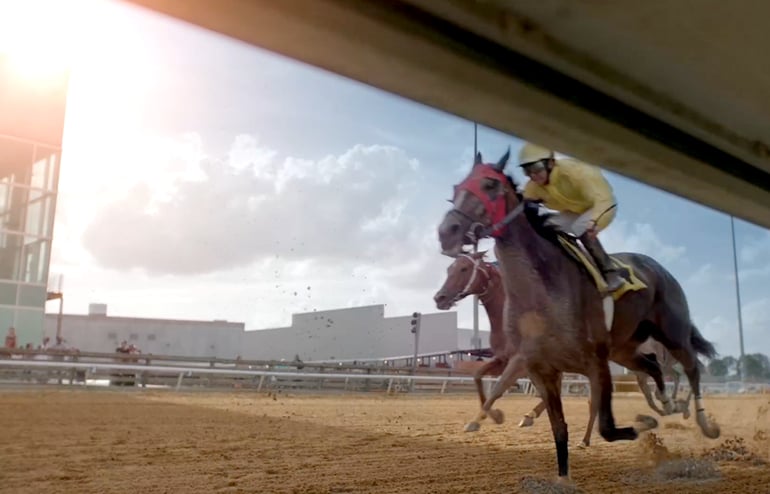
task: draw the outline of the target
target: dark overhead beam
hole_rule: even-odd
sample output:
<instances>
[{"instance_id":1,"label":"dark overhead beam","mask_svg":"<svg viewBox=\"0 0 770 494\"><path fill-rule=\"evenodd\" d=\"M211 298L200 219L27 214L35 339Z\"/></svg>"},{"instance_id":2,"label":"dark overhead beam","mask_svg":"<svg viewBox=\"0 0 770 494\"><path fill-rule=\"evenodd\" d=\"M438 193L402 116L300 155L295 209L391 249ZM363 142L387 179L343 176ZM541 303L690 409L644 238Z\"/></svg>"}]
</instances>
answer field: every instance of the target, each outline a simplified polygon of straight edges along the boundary
<instances>
[{"instance_id":1,"label":"dark overhead beam","mask_svg":"<svg viewBox=\"0 0 770 494\"><path fill-rule=\"evenodd\" d=\"M428 11L429 2L423 10L406 1L308 0L130 0L136 3L200 26L331 71L448 112L554 148L638 180L765 227L770 227L770 176L756 166L679 127L663 121L626 102L595 89L547 65L463 27L461 22L450 22ZM466 2L469 9L484 2Z\"/></svg>"}]
</instances>

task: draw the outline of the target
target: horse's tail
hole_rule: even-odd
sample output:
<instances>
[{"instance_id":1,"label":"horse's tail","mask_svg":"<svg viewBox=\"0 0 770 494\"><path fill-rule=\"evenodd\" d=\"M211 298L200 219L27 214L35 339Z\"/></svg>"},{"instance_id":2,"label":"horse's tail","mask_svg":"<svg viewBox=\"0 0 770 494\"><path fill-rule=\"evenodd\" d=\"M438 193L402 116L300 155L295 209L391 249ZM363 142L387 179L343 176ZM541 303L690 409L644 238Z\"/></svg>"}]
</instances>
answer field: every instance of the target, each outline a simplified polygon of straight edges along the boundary
<instances>
[{"instance_id":1,"label":"horse's tail","mask_svg":"<svg viewBox=\"0 0 770 494\"><path fill-rule=\"evenodd\" d=\"M704 338L695 325L691 325L692 330L691 335L691 344L697 353L711 359L715 358L717 356L717 352L713 344Z\"/></svg>"}]
</instances>

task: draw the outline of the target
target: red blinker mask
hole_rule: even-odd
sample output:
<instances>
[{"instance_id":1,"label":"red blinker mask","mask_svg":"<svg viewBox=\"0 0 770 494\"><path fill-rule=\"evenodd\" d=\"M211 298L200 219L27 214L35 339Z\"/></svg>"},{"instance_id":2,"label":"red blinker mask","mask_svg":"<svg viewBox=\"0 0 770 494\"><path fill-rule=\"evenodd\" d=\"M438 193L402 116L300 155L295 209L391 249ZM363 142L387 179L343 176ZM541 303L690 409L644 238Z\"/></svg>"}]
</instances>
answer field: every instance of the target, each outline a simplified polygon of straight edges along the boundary
<instances>
[{"instance_id":1,"label":"red blinker mask","mask_svg":"<svg viewBox=\"0 0 770 494\"><path fill-rule=\"evenodd\" d=\"M491 178L505 183L507 179L503 173L498 171L491 164L476 164L468 177L455 187L455 201L457 200L457 192L464 190L473 195L481 201L491 222L491 226L499 223L506 217L506 204L505 195L503 194L493 200L489 198L488 194L482 190L481 185L484 178ZM501 227L491 232L491 237L501 237L505 227ZM455 202L456 208L461 205Z\"/></svg>"}]
</instances>

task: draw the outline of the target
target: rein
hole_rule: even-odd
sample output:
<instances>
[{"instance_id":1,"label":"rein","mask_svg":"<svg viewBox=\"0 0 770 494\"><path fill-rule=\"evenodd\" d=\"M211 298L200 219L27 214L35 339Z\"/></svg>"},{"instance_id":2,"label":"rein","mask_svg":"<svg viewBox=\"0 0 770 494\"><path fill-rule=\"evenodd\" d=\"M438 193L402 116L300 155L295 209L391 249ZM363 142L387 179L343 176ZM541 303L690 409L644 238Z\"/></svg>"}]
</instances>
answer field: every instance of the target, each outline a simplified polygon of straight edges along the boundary
<instances>
[{"instance_id":1,"label":"rein","mask_svg":"<svg viewBox=\"0 0 770 494\"><path fill-rule=\"evenodd\" d=\"M523 212L525 207L525 202L523 200L500 221L493 225L486 227L481 223L474 220L471 216L457 208L454 208L450 211L460 216L471 222L471 224L466 235L471 243L478 244L478 241L503 228L510 224L513 220ZM477 236L476 232L480 227L481 229L480 233Z\"/></svg>"}]
</instances>

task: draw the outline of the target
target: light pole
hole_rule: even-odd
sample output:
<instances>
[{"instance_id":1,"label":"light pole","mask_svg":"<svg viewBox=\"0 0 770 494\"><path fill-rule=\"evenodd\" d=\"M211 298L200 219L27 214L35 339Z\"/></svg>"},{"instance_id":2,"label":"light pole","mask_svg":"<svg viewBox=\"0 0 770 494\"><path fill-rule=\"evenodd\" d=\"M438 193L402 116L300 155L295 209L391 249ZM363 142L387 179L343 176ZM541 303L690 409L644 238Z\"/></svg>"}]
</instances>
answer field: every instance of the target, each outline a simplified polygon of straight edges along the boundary
<instances>
[{"instance_id":1,"label":"light pole","mask_svg":"<svg viewBox=\"0 0 770 494\"><path fill-rule=\"evenodd\" d=\"M481 348L481 344L479 332L479 298L477 294L474 294L473 299L473 335L471 341L472 348L478 350ZM474 147L473 156L474 161L478 151L477 128L477 123L474 121ZM477 252L477 243L474 247L474 252Z\"/></svg>"},{"instance_id":2,"label":"light pole","mask_svg":"<svg viewBox=\"0 0 770 494\"><path fill-rule=\"evenodd\" d=\"M414 352L412 366L412 376L416 375L417 371L417 363L419 344L419 338L421 318L421 312L414 312L411 319L410 323L411 327L411 331L414 335ZM413 392L414 388L414 378L411 382L410 388Z\"/></svg>"},{"instance_id":3,"label":"light pole","mask_svg":"<svg viewBox=\"0 0 770 494\"><path fill-rule=\"evenodd\" d=\"M734 217L730 214L731 231L734 267L734 274L737 306L738 322L738 328L740 347L740 356L738 362L738 371L741 381L744 382L745 378L743 366L744 362L744 341L743 334L742 309L738 268L737 259L737 254L735 232Z\"/></svg>"}]
</instances>

